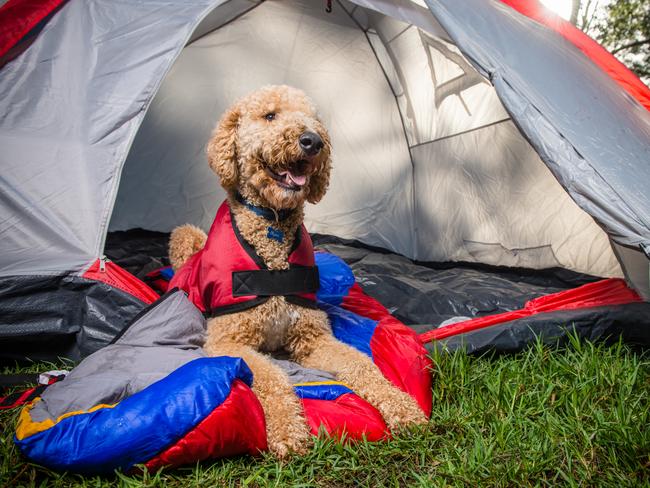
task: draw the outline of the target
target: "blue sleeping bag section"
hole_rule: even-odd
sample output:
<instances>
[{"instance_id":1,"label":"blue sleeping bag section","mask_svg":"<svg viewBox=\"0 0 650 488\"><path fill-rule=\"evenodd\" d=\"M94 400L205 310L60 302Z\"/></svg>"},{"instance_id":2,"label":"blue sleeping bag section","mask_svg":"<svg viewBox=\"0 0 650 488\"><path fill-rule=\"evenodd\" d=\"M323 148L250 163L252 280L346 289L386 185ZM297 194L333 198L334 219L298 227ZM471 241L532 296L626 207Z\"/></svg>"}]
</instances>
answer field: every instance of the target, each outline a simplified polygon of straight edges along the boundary
<instances>
[{"instance_id":1,"label":"blue sleeping bag section","mask_svg":"<svg viewBox=\"0 0 650 488\"><path fill-rule=\"evenodd\" d=\"M21 440L17 440L18 447L26 456L54 469L63 470L72 470L79 473L109 473L118 468L126 470L155 456L164 447L171 445L222 404L230 392L233 381L238 378L250 386L252 382L252 373L241 358L218 357L196 359L179 368L166 377L132 396L126 398L113 407L107 406L89 413L81 413L64 418L53 427Z\"/></svg>"},{"instance_id":2,"label":"blue sleeping bag section","mask_svg":"<svg viewBox=\"0 0 650 488\"><path fill-rule=\"evenodd\" d=\"M366 354L372 359L372 351L370 346L370 342L378 322L374 320L355 314L345 309L322 302L318 306L327 313L331 324L333 334L338 340L347 344Z\"/></svg>"},{"instance_id":3,"label":"blue sleeping bag section","mask_svg":"<svg viewBox=\"0 0 650 488\"><path fill-rule=\"evenodd\" d=\"M305 399L328 400L335 400L344 394L353 393L351 389L342 384L324 384L320 385L297 385L293 388L296 394L299 398Z\"/></svg>"},{"instance_id":4,"label":"blue sleeping bag section","mask_svg":"<svg viewBox=\"0 0 650 488\"><path fill-rule=\"evenodd\" d=\"M230 393L233 382L239 379L251 386L253 377L243 359L227 357L207 358L200 347L205 324L202 316L181 291L175 290L154 303L135 319L117 341L85 359L63 381L50 386L42 396L23 409L15 437L16 445L31 460L54 469L90 474L111 472L116 469L128 470L135 465L144 463L175 444L223 403ZM354 282L354 276L345 262L333 255L319 252L315 255L321 279L318 297L321 306L329 315L335 337L372 357L370 343L378 322L357 315L338 306ZM342 384L296 385L297 396L308 399L333 400L352 391Z\"/></svg>"},{"instance_id":5,"label":"blue sleeping bag section","mask_svg":"<svg viewBox=\"0 0 650 488\"><path fill-rule=\"evenodd\" d=\"M340 305L344 297L348 294L349 290L355 283L355 279L351 268L340 258L333 254L322 252L315 252L315 263L319 271L320 287L316 295L318 300L336 306Z\"/></svg>"},{"instance_id":6,"label":"blue sleeping bag section","mask_svg":"<svg viewBox=\"0 0 650 488\"><path fill-rule=\"evenodd\" d=\"M329 253L315 252L315 262L319 269L320 283L320 288L316 295L319 302L319 307L328 314L334 336L340 341L348 344L372 358L372 352L370 346L370 341L377 325L377 321L358 315L339 307L344 297L348 294L349 290L355 282L354 276L349 266L339 257Z\"/></svg>"}]
</instances>

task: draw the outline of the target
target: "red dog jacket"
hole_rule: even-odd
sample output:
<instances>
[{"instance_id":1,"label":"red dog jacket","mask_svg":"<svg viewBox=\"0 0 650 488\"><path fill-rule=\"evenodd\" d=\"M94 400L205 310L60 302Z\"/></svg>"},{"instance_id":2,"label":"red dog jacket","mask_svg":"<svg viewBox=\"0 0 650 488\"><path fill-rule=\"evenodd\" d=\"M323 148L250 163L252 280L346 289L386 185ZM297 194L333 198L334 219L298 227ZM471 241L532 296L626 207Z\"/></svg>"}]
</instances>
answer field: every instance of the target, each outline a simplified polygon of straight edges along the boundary
<instances>
[{"instance_id":1,"label":"red dog jacket","mask_svg":"<svg viewBox=\"0 0 650 488\"><path fill-rule=\"evenodd\" d=\"M208 316L214 316L246 310L266 301L272 296L284 296L288 302L311 308L316 308L315 293L319 287L318 269L315 265L312 241L303 224L298 228L289 257L290 268L286 270L269 270L251 245L242 237L226 200L221 204L207 238L204 248L193 255L176 273L170 283L169 289L178 288L184 290L195 305Z\"/></svg>"}]
</instances>

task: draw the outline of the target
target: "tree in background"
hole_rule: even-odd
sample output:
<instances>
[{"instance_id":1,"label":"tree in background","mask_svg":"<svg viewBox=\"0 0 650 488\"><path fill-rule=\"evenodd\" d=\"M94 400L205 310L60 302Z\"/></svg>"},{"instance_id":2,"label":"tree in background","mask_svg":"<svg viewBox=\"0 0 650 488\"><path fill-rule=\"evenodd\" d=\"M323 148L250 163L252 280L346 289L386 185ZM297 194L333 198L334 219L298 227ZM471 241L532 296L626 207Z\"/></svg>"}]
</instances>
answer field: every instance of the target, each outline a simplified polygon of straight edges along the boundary
<instances>
[{"instance_id":1,"label":"tree in background","mask_svg":"<svg viewBox=\"0 0 650 488\"><path fill-rule=\"evenodd\" d=\"M572 13L570 21L575 25L600 43L640 77L645 84L650 85L650 0L572 0Z\"/></svg>"}]
</instances>

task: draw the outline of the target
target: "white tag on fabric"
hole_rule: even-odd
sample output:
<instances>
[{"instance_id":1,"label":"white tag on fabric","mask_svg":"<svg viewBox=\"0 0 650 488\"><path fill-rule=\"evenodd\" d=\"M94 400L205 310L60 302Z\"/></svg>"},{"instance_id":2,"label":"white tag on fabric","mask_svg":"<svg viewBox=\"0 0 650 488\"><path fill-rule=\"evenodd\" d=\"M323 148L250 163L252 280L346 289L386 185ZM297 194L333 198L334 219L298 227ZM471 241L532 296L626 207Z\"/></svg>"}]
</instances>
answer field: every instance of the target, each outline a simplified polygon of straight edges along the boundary
<instances>
[{"instance_id":1,"label":"white tag on fabric","mask_svg":"<svg viewBox=\"0 0 650 488\"><path fill-rule=\"evenodd\" d=\"M48 385L51 379L62 375L66 376L70 372L67 370L53 370L39 374L38 383L42 385Z\"/></svg>"}]
</instances>

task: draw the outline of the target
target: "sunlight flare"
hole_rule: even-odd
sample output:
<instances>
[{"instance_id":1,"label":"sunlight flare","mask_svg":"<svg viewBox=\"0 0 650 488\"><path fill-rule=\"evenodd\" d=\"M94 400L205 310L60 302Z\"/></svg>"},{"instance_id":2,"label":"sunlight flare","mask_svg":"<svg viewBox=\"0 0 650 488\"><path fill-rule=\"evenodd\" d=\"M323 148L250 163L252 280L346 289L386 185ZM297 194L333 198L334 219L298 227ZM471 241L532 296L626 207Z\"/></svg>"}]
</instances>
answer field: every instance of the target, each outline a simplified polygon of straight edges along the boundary
<instances>
[{"instance_id":1,"label":"sunlight flare","mask_svg":"<svg viewBox=\"0 0 650 488\"><path fill-rule=\"evenodd\" d=\"M554 12L566 20L569 20L571 16L572 0L541 0L541 2L545 7Z\"/></svg>"}]
</instances>

